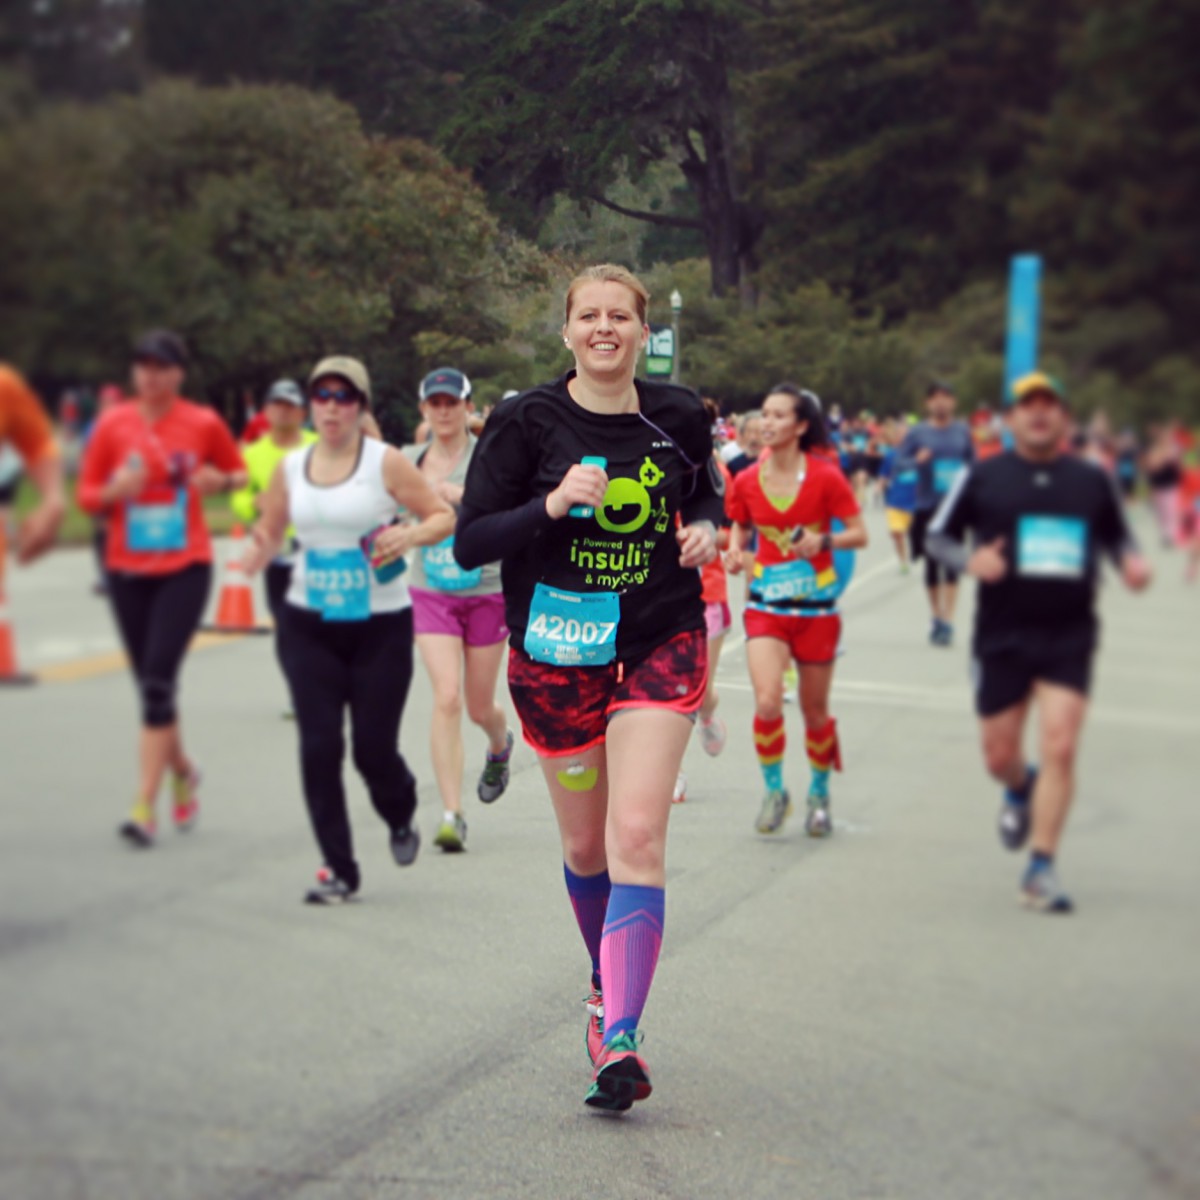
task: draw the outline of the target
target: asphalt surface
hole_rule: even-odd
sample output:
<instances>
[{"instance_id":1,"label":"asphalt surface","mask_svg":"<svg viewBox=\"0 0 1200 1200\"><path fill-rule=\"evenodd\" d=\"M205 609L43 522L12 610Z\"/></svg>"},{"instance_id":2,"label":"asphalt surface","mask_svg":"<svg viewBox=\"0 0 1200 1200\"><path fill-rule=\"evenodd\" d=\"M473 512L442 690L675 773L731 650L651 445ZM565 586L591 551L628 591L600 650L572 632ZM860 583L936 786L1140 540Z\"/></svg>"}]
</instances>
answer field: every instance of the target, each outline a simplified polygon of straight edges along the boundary
<instances>
[{"instance_id":1,"label":"asphalt surface","mask_svg":"<svg viewBox=\"0 0 1200 1200\"><path fill-rule=\"evenodd\" d=\"M9 577L21 660L49 677L33 689L0 688L0 1189L3 1200L372 1200L376 1198L795 1197L825 1200L1117 1200L1200 1197L1200 636L1200 589L1183 585L1179 557L1153 550L1160 577L1142 598L1106 587L1104 646L1061 871L1079 906L1069 919L1030 915L1014 902L1021 860L1000 850L992 829L999 794L982 774L969 700L965 593L955 649L931 649L918 577L899 577L877 513L846 609L847 638L834 695L848 770L834 781L835 838L809 842L797 816L775 840L753 833L761 786L750 739L751 702L742 647L732 638L719 673L730 744L718 759L688 748L689 799L672 813L666 941L643 1026L656 1091L622 1119L584 1108L586 958L566 899L554 822L532 754L520 747L509 792L490 808L472 797L483 736L469 731L468 853L446 857L430 845L439 812L427 751L429 689L418 670L401 743L421 782L424 847L415 867L398 871L357 778L350 785L365 890L361 904L325 911L299 903L317 862L300 799L294 725L281 719L285 693L266 637L206 645L189 658L182 703L188 743L206 771L201 827L139 854L113 836L133 788L136 705L86 553L66 550ZM806 780L799 715L788 708L788 780L800 794Z\"/></svg>"}]
</instances>

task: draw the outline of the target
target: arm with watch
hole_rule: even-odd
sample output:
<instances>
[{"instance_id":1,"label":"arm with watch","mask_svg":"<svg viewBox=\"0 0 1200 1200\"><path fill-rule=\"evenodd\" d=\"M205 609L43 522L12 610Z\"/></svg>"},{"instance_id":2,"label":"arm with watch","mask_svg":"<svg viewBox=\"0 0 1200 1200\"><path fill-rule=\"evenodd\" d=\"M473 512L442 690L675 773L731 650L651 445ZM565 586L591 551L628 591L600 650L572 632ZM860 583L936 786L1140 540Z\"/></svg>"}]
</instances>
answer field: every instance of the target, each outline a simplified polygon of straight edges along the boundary
<instances>
[{"instance_id":1,"label":"arm with watch","mask_svg":"<svg viewBox=\"0 0 1200 1200\"><path fill-rule=\"evenodd\" d=\"M867 533L861 513L841 519L845 527L837 532L819 532L806 528L798 529L793 536L793 547L798 556L805 559L812 558L819 554L840 550L856 550L864 547L867 543Z\"/></svg>"}]
</instances>

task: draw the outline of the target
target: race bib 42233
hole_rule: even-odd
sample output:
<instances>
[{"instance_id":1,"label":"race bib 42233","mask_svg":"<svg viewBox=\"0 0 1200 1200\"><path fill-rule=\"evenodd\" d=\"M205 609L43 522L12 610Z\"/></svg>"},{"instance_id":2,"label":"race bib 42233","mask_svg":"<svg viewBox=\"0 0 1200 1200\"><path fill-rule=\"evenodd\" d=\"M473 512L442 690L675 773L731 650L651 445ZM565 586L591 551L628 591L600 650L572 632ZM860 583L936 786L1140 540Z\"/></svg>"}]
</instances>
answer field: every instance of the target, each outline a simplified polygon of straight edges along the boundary
<instances>
[{"instance_id":1,"label":"race bib 42233","mask_svg":"<svg viewBox=\"0 0 1200 1200\"><path fill-rule=\"evenodd\" d=\"M364 621L370 617L370 583L368 562L358 547L347 549L306 549L305 554L305 581L309 606L320 613L325 621Z\"/></svg>"}]
</instances>

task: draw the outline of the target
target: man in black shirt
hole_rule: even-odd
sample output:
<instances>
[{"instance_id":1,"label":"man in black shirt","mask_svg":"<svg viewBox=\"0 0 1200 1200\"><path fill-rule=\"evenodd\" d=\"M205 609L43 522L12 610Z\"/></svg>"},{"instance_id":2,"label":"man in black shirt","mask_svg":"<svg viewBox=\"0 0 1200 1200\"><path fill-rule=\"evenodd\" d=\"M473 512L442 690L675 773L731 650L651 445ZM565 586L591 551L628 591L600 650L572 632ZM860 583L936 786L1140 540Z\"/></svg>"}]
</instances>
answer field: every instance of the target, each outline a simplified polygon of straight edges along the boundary
<instances>
[{"instance_id":1,"label":"man in black shirt","mask_svg":"<svg viewBox=\"0 0 1200 1200\"><path fill-rule=\"evenodd\" d=\"M949 568L966 571L980 580L974 636L976 702L987 770L1007 787L999 821L1000 838L1007 848L1018 851L1032 835L1032 857L1021 883L1021 901L1039 911L1070 912L1073 904L1057 882L1054 859L1073 795L1077 745L1086 713L1092 661L1098 634L1095 600L1101 550L1112 558L1129 588L1140 591L1150 582L1150 570L1133 539L1111 481L1099 467L1063 452L1070 422L1061 387L1047 375L1037 371L1014 383L1011 421L1015 448L976 465L958 479L930 524L926 544L929 552ZM1039 770L1023 763L1022 742L1030 701L1037 698L1042 758ZM963 544L968 530L973 536L973 551Z\"/></svg>"}]
</instances>

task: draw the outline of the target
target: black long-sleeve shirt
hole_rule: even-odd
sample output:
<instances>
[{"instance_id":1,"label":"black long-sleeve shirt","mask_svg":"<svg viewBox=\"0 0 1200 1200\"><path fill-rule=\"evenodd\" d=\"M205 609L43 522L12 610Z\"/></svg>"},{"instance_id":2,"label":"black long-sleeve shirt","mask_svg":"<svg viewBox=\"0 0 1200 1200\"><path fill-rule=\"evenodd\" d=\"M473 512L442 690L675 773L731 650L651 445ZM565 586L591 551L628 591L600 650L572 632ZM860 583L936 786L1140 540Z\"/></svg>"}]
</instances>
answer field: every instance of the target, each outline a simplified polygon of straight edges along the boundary
<instances>
[{"instance_id":1,"label":"black long-sleeve shirt","mask_svg":"<svg viewBox=\"0 0 1200 1200\"><path fill-rule=\"evenodd\" d=\"M704 628L698 571L680 566L676 526L706 519L718 526L725 515L719 473L713 469L710 424L698 396L686 387L638 380L639 413L597 415L576 404L566 388L571 374L501 403L489 418L469 469L455 539L455 557L465 569L500 558L511 645L523 646L533 592L538 584L581 594L603 592L619 597L618 658L638 658L680 631ZM544 498L557 487L571 466L587 457L604 459L609 485L604 504L589 516L549 517Z\"/></svg>"}]
</instances>

